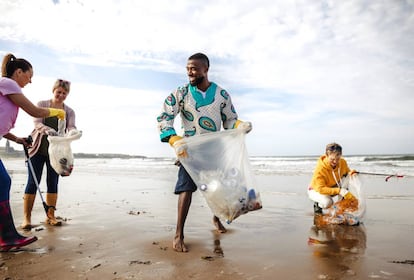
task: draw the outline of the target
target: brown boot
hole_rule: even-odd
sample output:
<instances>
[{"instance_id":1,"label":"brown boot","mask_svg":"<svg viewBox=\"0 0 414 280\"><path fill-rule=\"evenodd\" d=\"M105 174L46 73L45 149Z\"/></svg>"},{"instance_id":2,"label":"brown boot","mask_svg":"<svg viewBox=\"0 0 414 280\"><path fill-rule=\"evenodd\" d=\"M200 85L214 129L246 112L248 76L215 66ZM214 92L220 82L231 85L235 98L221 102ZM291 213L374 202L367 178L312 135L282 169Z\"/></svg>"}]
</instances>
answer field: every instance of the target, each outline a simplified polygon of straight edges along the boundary
<instances>
[{"instance_id":1,"label":"brown boot","mask_svg":"<svg viewBox=\"0 0 414 280\"><path fill-rule=\"evenodd\" d=\"M48 209L47 216L48 217L46 221L47 224L54 226L61 226L62 224L62 222L57 220L54 215L57 199L57 193L46 193L46 203L50 208Z\"/></svg>"},{"instance_id":2,"label":"brown boot","mask_svg":"<svg viewBox=\"0 0 414 280\"><path fill-rule=\"evenodd\" d=\"M21 224L22 229L27 230L31 230L32 227L31 222L31 214L33 207L34 202L35 200L36 194L25 194L23 198L24 200L24 213L23 220L24 218L22 225Z\"/></svg>"}]
</instances>

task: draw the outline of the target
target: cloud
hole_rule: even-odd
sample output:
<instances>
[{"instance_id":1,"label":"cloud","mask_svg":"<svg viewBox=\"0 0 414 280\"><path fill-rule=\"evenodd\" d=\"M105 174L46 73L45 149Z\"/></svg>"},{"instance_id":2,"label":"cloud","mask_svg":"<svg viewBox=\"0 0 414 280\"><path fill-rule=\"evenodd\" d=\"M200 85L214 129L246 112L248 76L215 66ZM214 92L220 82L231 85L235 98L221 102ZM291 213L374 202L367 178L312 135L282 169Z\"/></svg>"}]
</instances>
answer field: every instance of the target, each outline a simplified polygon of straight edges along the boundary
<instances>
[{"instance_id":1,"label":"cloud","mask_svg":"<svg viewBox=\"0 0 414 280\"><path fill-rule=\"evenodd\" d=\"M36 47L29 50L43 50L43 59L35 63L48 66L40 71L40 75L48 77L67 75L74 80L84 94L81 101L71 95L70 99L79 111L79 123L91 128L94 136L104 129L106 122L111 127L117 127L123 136L131 129L126 123L131 121L142 130L145 139L152 139L153 128L149 116L157 113L165 94L186 81L184 68L187 57L197 51L207 52L211 60L210 79L220 84L231 93L240 117L254 122L254 133L250 136L254 152L264 154L315 153L333 138L345 141L355 153L371 149L373 139L379 139L372 152L414 152L413 148L407 144L414 136L411 126L414 121L412 110L414 81L413 36L408 36L414 28L414 3L410 1L272 1L268 0L248 1L209 1L209 5L194 1L179 0L141 1L18 1L4 0L1 5L0 32L2 41ZM85 104L95 104L99 100L100 112L111 112L108 116L100 115L101 123L92 122ZM150 146L156 154L158 147L145 140L138 140L145 146ZM104 98L113 101L109 104L97 97L97 92ZM279 148L274 148L273 139L277 139ZM122 121L113 123L114 118L120 117ZM125 112L124 116L116 115L118 111ZM8 51L0 45L0 51Z\"/></svg>"}]
</instances>

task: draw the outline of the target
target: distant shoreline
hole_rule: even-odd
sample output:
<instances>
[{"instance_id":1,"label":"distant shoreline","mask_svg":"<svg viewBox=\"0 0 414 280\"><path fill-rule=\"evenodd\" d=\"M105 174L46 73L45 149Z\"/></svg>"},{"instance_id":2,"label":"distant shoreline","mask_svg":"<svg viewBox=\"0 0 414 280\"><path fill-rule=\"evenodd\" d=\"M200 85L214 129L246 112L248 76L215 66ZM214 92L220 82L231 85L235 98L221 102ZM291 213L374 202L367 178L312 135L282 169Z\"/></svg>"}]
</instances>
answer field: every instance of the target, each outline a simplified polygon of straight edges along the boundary
<instances>
[{"instance_id":1,"label":"distant shoreline","mask_svg":"<svg viewBox=\"0 0 414 280\"><path fill-rule=\"evenodd\" d=\"M138 155L134 155L118 153L72 153L75 158L93 159L97 158L112 159L110 158L128 159L136 159L159 158L165 158L163 157L158 157ZM365 157L364 161L376 161L380 160L384 161L405 160L409 161L414 160L414 154L410 153L404 154L376 154L354 155L344 155L345 158L350 157ZM0 147L0 158L21 158L25 156L23 150L16 150L12 147L6 143L6 147ZM295 155L297 156L289 155L279 155L277 156L250 156L250 158L293 158L291 159L300 158L308 158L312 159L319 158L321 155Z\"/></svg>"},{"instance_id":2,"label":"distant shoreline","mask_svg":"<svg viewBox=\"0 0 414 280\"><path fill-rule=\"evenodd\" d=\"M73 153L74 158L105 158L136 159L158 158L157 157L138 155L134 155L115 153ZM414 160L414 154L376 154L372 155L345 155L344 158L351 157L366 157L364 161L376 161L381 160L385 161L404 160ZM0 149L0 158L19 158L24 157L24 152L17 150L6 152L2 149ZM251 158L299 158L303 157L308 158L318 158L319 155L306 155L302 156L251 156ZM158 157L160 158L165 158L163 157Z\"/></svg>"},{"instance_id":3,"label":"distant shoreline","mask_svg":"<svg viewBox=\"0 0 414 280\"><path fill-rule=\"evenodd\" d=\"M120 154L114 153L75 153L72 155L76 158L111 158L132 159L139 158L143 159L148 157L145 156L135 155ZM17 151L6 153L2 151L0 151L0 158L19 158L24 157L24 152L22 151Z\"/></svg>"}]
</instances>

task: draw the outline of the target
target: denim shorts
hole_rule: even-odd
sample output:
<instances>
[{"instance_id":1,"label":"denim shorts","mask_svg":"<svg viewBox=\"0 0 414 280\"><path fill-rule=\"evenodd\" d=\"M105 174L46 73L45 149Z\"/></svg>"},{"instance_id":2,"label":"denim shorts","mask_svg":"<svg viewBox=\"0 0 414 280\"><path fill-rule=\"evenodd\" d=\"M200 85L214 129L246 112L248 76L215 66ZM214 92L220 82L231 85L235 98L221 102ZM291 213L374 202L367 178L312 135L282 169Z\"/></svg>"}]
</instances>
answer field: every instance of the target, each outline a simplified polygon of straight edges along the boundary
<instances>
[{"instance_id":1,"label":"denim shorts","mask_svg":"<svg viewBox=\"0 0 414 280\"><path fill-rule=\"evenodd\" d=\"M178 179L176 184L174 194L179 194L183 192L194 192L198 189L196 185L190 176L182 165L180 165L178 173Z\"/></svg>"}]
</instances>

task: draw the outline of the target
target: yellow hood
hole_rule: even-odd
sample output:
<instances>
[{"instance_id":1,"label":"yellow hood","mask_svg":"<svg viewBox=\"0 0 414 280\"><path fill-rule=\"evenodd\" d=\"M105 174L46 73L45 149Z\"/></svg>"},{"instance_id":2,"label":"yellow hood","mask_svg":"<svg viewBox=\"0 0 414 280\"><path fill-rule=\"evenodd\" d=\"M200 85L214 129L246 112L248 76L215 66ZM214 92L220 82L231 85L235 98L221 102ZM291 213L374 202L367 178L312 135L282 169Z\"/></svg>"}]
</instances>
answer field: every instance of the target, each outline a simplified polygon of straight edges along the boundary
<instances>
[{"instance_id":1,"label":"yellow hood","mask_svg":"<svg viewBox=\"0 0 414 280\"><path fill-rule=\"evenodd\" d=\"M322 155L318 160L312 179L311 183L311 187L316 191L322 194L329 195L338 195L340 190L339 186L337 186L337 182L340 182L340 178L348 174L350 170L345 159L341 158L338 164L334 170L330 165L328 159L326 155Z\"/></svg>"}]
</instances>

